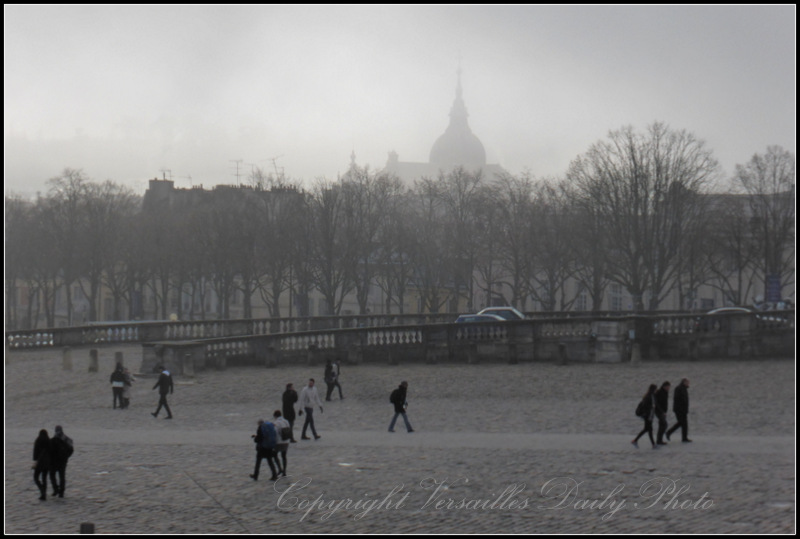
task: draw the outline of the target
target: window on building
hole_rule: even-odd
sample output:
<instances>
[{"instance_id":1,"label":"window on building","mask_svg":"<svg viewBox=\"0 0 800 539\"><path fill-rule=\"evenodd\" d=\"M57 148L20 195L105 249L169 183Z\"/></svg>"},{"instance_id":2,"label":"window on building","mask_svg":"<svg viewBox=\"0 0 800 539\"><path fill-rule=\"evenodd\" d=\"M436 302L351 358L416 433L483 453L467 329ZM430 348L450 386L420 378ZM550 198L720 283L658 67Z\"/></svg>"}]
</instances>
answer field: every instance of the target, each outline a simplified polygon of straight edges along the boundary
<instances>
[{"instance_id":1,"label":"window on building","mask_svg":"<svg viewBox=\"0 0 800 539\"><path fill-rule=\"evenodd\" d=\"M622 286L617 283L612 283L610 287L609 304L610 302L610 310L615 311L622 311L623 307Z\"/></svg>"}]
</instances>

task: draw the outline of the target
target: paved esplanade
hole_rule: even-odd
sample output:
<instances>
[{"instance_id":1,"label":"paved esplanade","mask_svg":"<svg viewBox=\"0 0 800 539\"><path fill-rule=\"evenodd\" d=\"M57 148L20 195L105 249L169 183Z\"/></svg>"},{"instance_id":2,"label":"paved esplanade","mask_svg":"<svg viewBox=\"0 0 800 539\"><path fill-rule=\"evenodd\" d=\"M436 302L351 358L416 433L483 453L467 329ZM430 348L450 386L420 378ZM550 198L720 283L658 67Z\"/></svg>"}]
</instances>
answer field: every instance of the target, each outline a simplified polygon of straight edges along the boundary
<instances>
[{"instance_id":1,"label":"paved esplanade","mask_svg":"<svg viewBox=\"0 0 800 539\"><path fill-rule=\"evenodd\" d=\"M273 483L266 472L257 483L249 478L256 454L251 439L258 417L268 418L278 408L285 383L292 381L298 391L314 376L324 397L323 365L269 369L250 367L203 373L192 379L177 377L170 404L176 419L152 418L158 399L154 378L139 377L128 410L113 410L109 379L117 349L124 351L126 365L139 368L140 347L100 349L100 373L87 373L89 350L73 350L73 371L63 371L60 351L7 354L5 375L5 532L76 533L83 522L93 522L97 533L328 533L333 532L592 533L755 533L795 531L795 366L791 360L642 363L638 366L572 364L343 366L341 377L345 400L328 402L314 415L321 439L289 445L289 477ZM674 387L682 377L690 378L690 444L681 444L678 430L670 444L654 452L643 438L637 451L629 442L643 425L632 411L649 384L670 380ZM39 502L30 467L33 441L41 427L52 433L57 423L75 440L76 452L68 465L66 498ZM409 417L416 431L408 435L401 423L393 434L385 431L393 413L388 394L403 380L409 380ZM294 430L299 440L300 417Z\"/></svg>"}]
</instances>

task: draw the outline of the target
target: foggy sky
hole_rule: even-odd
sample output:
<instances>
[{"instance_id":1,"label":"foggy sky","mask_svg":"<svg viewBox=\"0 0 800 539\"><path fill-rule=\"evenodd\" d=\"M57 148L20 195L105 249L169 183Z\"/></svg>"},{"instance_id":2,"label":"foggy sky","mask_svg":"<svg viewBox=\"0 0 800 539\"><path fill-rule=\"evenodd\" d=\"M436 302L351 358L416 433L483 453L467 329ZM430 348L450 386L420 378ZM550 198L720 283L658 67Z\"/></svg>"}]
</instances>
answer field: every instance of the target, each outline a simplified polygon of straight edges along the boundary
<instances>
[{"instance_id":1,"label":"foggy sky","mask_svg":"<svg viewBox=\"0 0 800 539\"><path fill-rule=\"evenodd\" d=\"M693 133L712 148L726 175L773 143L795 152L795 6L666 7L514 6L501 7L145 6L15 6L4 7L5 128L5 192L34 193L65 167L80 168L95 181L111 179L143 192L148 179L162 176L161 169L170 169L178 187L236 183L234 160L241 160L243 177L254 164L272 172L272 157L287 177L307 181L346 172L353 151L358 164L382 169L391 150L403 161L427 162L431 146L447 126L460 57L463 92L471 129L486 147L487 160L515 174L527 169L537 177L564 175L570 161L615 129L629 124L641 130L656 120Z\"/></svg>"}]
</instances>

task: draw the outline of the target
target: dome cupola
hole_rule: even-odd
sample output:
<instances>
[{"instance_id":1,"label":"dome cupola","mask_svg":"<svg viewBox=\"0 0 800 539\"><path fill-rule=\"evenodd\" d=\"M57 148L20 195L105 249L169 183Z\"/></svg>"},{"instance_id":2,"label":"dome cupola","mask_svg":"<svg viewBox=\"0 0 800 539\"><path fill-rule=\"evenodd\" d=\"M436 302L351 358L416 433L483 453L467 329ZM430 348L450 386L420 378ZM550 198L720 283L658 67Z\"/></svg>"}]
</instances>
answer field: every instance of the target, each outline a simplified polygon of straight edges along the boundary
<instances>
[{"instance_id":1,"label":"dome cupola","mask_svg":"<svg viewBox=\"0 0 800 539\"><path fill-rule=\"evenodd\" d=\"M437 139L430 152L430 163L448 169L458 166L473 167L483 167L486 163L485 149L479 139L472 132L467 122L468 114L462 97L461 78L461 71L459 67L458 74L458 82L456 92L456 97L450 112L450 122L444 134Z\"/></svg>"}]
</instances>

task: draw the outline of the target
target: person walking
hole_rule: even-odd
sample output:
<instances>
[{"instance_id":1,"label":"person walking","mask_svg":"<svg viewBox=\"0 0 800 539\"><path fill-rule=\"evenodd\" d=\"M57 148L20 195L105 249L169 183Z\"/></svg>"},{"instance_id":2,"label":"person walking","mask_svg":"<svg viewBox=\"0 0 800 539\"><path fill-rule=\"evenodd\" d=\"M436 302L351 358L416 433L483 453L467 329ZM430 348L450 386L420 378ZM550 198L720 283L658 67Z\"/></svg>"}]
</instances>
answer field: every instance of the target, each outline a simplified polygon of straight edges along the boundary
<instances>
[{"instance_id":1,"label":"person walking","mask_svg":"<svg viewBox=\"0 0 800 539\"><path fill-rule=\"evenodd\" d=\"M160 399L156 411L152 413L153 417L157 417L163 405L168 415L166 419L172 419L173 417L167 401L167 395L173 393L174 389L173 379L169 371L160 366L159 368L160 372L159 378L152 389L158 388L159 390Z\"/></svg>"},{"instance_id":2,"label":"person walking","mask_svg":"<svg viewBox=\"0 0 800 539\"><path fill-rule=\"evenodd\" d=\"M668 445L663 439L667 428L667 415L668 409L669 391L671 384L667 381L665 381L655 394L655 414L658 419L658 429L656 439L656 443L659 445Z\"/></svg>"},{"instance_id":3,"label":"person walking","mask_svg":"<svg viewBox=\"0 0 800 539\"><path fill-rule=\"evenodd\" d=\"M266 459L272 473L271 480L274 481L278 479L274 460L277 437L275 427L272 423L259 419L256 435L252 436L256 446L257 455L254 472L250 477L255 480L258 480L261 462L262 459Z\"/></svg>"},{"instance_id":4,"label":"person walking","mask_svg":"<svg viewBox=\"0 0 800 539\"><path fill-rule=\"evenodd\" d=\"M311 439L306 436L307 428L310 427L315 440L322 438L316 432L314 423L313 414L315 405L319 406L320 412L324 413L322 404L316 388L314 379L309 379L308 385L302 389L299 400L300 404L306 414L305 422L303 426L301 439L306 440Z\"/></svg>"},{"instance_id":5,"label":"person walking","mask_svg":"<svg viewBox=\"0 0 800 539\"><path fill-rule=\"evenodd\" d=\"M644 429L630 442L638 449L638 440L643 434L647 433L651 442L653 449L657 449L658 447L653 437L653 432L652 423L655 412L655 395L657 388L656 384L651 384L649 387L640 404L642 411L640 415L644 421Z\"/></svg>"},{"instance_id":6,"label":"person walking","mask_svg":"<svg viewBox=\"0 0 800 539\"><path fill-rule=\"evenodd\" d=\"M50 469L49 471L51 484L53 488L53 496L64 497L65 489L65 472L68 461L74 451L74 447L73 440L63 432L63 428L60 425L55 427L55 434L50 441Z\"/></svg>"},{"instance_id":7,"label":"person walking","mask_svg":"<svg viewBox=\"0 0 800 539\"><path fill-rule=\"evenodd\" d=\"M689 385L689 380L684 378L674 391L673 400L673 411L676 417L677 423L665 433L668 441L672 433L680 427L682 434L682 442L693 442L688 437L688 423L689 401L688 391Z\"/></svg>"},{"instance_id":8,"label":"person walking","mask_svg":"<svg viewBox=\"0 0 800 539\"><path fill-rule=\"evenodd\" d=\"M47 480L50 463L50 440L46 429L41 429L37 438L35 441L33 451L33 460L34 480L40 491L40 495L39 500L46 501L47 487Z\"/></svg>"},{"instance_id":9,"label":"person walking","mask_svg":"<svg viewBox=\"0 0 800 539\"><path fill-rule=\"evenodd\" d=\"M287 383L285 391L282 396L282 411L284 419L289 423L291 431L290 438L290 443L296 443L293 434L293 430L294 422L296 417L294 405L298 400L298 394L293 388L293 383Z\"/></svg>"},{"instance_id":10,"label":"person walking","mask_svg":"<svg viewBox=\"0 0 800 539\"><path fill-rule=\"evenodd\" d=\"M125 382L123 367L121 363L118 363L115 368L110 377L110 382L112 386L113 402L113 409L117 408L118 401L120 409L124 409L123 398L124 380Z\"/></svg>"},{"instance_id":11,"label":"person walking","mask_svg":"<svg viewBox=\"0 0 800 539\"><path fill-rule=\"evenodd\" d=\"M333 370L333 387L338 389L340 400L344 400L343 399L342 389L340 383L340 366L341 360L337 357L333 362L332 366Z\"/></svg>"},{"instance_id":12,"label":"person walking","mask_svg":"<svg viewBox=\"0 0 800 539\"><path fill-rule=\"evenodd\" d=\"M277 440L275 454L275 459L279 475L286 476L288 447L291 439L291 428L289 422L283 418L280 410L275 410L273 417L273 423L275 427L277 435Z\"/></svg>"},{"instance_id":13,"label":"person walking","mask_svg":"<svg viewBox=\"0 0 800 539\"><path fill-rule=\"evenodd\" d=\"M335 376L332 362L329 358L326 363L324 374L324 380L326 384L327 388L326 395L326 401L331 401L331 396L334 388L335 382Z\"/></svg>"},{"instance_id":14,"label":"person walking","mask_svg":"<svg viewBox=\"0 0 800 539\"><path fill-rule=\"evenodd\" d=\"M136 380L133 376L129 369L125 368L123 372L124 378L124 384L123 388L122 395L123 408L127 409L129 407L130 401L132 383Z\"/></svg>"},{"instance_id":15,"label":"person walking","mask_svg":"<svg viewBox=\"0 0 800 539\"><path fill-rule=\"evenodd\" d=\"M402 416L406 427L409 433L414 431L407 417L406 410L408 406L407 397L408 381L402 381L398 388L393 391L390 396L390 401L394 406L395 413L390 423L388 430L390 432L394 432L394 427L398 416Z\"/></svg>"}]
</instances>

